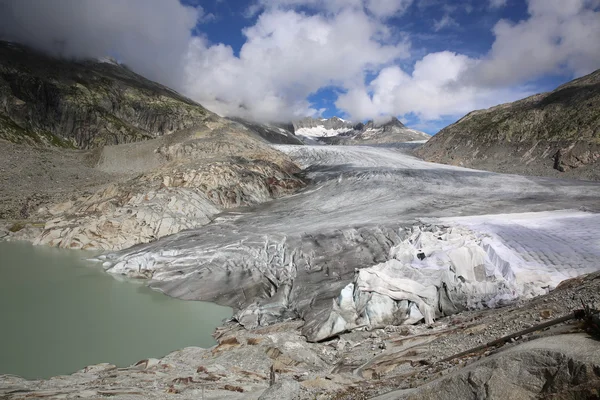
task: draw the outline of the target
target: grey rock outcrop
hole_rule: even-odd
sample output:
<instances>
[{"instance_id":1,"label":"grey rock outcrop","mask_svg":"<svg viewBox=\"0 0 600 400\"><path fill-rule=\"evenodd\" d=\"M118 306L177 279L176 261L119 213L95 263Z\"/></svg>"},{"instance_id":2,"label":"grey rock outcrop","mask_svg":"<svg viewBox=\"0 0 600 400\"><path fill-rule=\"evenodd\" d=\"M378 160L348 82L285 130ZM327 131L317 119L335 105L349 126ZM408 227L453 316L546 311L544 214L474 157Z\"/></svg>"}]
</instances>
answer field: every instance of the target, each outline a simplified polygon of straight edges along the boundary
<instances>
[{"instance_id":1,"label":"grey rock outcrop","mask_svg":"<svg viewBox=\"0 0 600 400\"><path fill-rule=\"evenodd\" d=\"M301 385L297 381L289 380L282 380L277 382L262 393L258 400L275 400L288 399L292 400L300 397Z\"/></svg>"},{"instance_id":2,"label":"grey rock outcrop","mask_svg":"<svg viewBox=\"0 0 600 400\"><path fill-rule=\"evenodd\" d=\"M485 110L474 111L442 130L415 153L421 157L430 161L507 173L600 180L600 69L591 74L572 81L559 87L552 92L539 94L511 103L504 104Z\"/></svg>"},{"instance_id":3,"label":"grey rock outcrop","mask_svg":"<svg viewBox=\"0 0 600 400\"><path fill-rule=\"evenodd\" d=\"M600 384L600 347L592 338L579 334L545 338L525 343L498 354L474 363L468 367L416 389L394 392L374 398L374 400L401 400L468 399L504 399L523 400L536 399L541 397L555 399L592 398Z\"/></svg>"}]
</instances>

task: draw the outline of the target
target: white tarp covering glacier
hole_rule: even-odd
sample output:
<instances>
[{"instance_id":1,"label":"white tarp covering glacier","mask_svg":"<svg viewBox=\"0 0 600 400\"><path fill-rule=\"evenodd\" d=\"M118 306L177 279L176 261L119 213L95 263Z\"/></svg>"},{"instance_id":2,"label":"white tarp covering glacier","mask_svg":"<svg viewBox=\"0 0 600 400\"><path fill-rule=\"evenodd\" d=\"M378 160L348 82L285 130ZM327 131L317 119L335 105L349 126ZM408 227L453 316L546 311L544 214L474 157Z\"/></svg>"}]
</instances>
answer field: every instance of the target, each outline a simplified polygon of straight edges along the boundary
<instances>
[{"instance_id":1,"label":"white tarp covering glacier","mask_svg":"<svg viewBox=\"0 0 600 400\"><path fill-rule=\"evenodd\" d=\"M323 338L361 326L378 327L394 324L409 324L421 320L431 323L436 317L453 314L461 310L496 306L520 298L528 298L545 293L565 279L599 270L600 255L600 215L569 210L563 211L448 218L428 221L436 224L425 230L414 226L411 236L390 249L390 260L358 271L353 282L345 287L334 302L330 316L317 336Z\"/></svg>"}]
</instances>

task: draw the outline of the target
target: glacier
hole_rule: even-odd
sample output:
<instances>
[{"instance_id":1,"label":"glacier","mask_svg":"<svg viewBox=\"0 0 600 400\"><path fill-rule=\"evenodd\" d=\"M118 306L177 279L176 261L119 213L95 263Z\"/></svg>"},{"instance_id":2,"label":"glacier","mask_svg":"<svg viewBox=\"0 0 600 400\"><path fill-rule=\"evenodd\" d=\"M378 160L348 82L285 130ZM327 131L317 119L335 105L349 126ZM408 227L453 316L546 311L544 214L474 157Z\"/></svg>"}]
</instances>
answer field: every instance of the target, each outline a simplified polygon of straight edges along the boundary
<instances>
[{"instance_id":1,"label":"glacier","mask_svg":"<svg viewBox=\"0 0 600 400\"><path fill-rule=\"evenodd\" d=\"M295 318L304 319L303 334L311 341L320 341L348 330L422 321L430 322L436 318L471 308L492 307L547 292L565 279L600 269L600 183L499 174L425 162L409 154L417 143L392 146L274 146L292 157L312 184L297 194L256 206L220 214L208 225L162 238L156 241L98 257L110 273L149 277L148 286L182 299L211 301L237 309L236 320L249 328Z\"/></svg>"}]
</instances>

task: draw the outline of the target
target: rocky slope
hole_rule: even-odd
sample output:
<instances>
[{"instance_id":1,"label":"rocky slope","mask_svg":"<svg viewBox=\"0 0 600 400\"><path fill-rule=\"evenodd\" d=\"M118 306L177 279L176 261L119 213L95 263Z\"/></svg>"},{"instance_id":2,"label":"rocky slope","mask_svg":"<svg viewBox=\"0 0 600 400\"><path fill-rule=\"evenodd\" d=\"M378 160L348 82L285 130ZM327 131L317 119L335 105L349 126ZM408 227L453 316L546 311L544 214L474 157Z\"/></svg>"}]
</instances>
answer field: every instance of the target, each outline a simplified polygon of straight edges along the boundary
<instances>
[{"instance_id":1,"label":"rocky slope","mask_svg":"<svg viewBox=\"0 0 600 400\"><path fill-rule=\"evenodd\" d=\"M84 155L70 150L71 159L85 160L88 166L82 162L74 164L64 171L59 166L50 170L54 185L25 187L22 193L8 185L1 185L5 197L18 201L12 203L13 207L4 211L10 219L5 222L11 238L30 240L40 244L76 249L93 249L116 250L151 241L161 237L206 224L224 209L253 205L291 193L304 186L304 181L293 175L300 170L287 156L273 149L237 125L215 116L212 120L201 126L143 142L104 147ZM52 156L60 158L64 151L53 151ZM44 180L47 175L39 174L33 181ZM61 182L67 187L61 190L55 186ZM75 176L69 175L74 168L78 171ZM20 160L13 163L17 167L23 164ZM27 196L24 204L17 200ZM22 176L27 183L30 176ZM32 173L24 170L23 175Z\"/></svg>"},{"instance_id":2,"label":"rocky slope","mask_svg":"<svg viewBox=\"0 0 600 400\"><path fill-rule=\"evenodd\" d=\"M138 141L156 137L199 124L212 114L198 104L168 88L137 75L125 66L109 60L101 61L77 61L52 58L14 43L0 42L0 138L15 143L24 143L34 145L51 145L84 149Z\"/></svg>"},{"instance_id":3,"label":"rocky slope","mask_svg":"<svg viewBox=\"0 0 600 400\"><path fill-rule=\"evenodd\" d=\"M469 113L457 122L443 129L416 153L426 160L500 172L599 180L600 173L600 70L593 73L565 84L551 92L535 95L519 101Z\"/></svg>"},{"instance_id":4,"label":"rocky slope","mask_svg":"<svg viewBox=\"0 0 600 400\"><path fill-rule=\"evenodd\" d=\"M0 236L30 240L36 243L78 249L120 249L205 224L224 209L257 204L293 192L305 184L293 175L300 170L289 157L269 146L269 131L247 126L215 115L196 103L113 62L56 60L11 43L0 42L0 201Z\"/></svg>"},{"instance_id":5,"label":"rocky slope","mask_svg":"<svg viewBox=\"0 0 600 400\"><path fill-rule=\"evenodd\" d=\"M115 173L119 170L137 174L131 178L110 183L96 190L57 204L42 207L29 217L30 227L13 233L12 238L32 240L36 243L74 249L89 249L116 250L151 241L187 229L196 228L208 223L222 210L257 204L291 193L304 186L304 182L292 175L299 170L289 158L232 126L227 121L218 120L203 128L198 128L145 142L106 147L101 150L95 169L108 173Z\"/></svg>"},{"instance_id":6,"label":"rocky slope","mask_svg":"<svg viewBox=\"0 0 600 400\"><path fill-rule=\"evenodd\" d=\"M293 123L294 130L294 134L308 143L319 143L342 145L378 144L389 143L398 143L416 141L426 141L431 137L423 132L408 128L395 117L388 121L380 124L370 121L365 124L361 123L354 123L335 117L328 119L322 119L306 118Z\"/></svg>"}]
</instances>

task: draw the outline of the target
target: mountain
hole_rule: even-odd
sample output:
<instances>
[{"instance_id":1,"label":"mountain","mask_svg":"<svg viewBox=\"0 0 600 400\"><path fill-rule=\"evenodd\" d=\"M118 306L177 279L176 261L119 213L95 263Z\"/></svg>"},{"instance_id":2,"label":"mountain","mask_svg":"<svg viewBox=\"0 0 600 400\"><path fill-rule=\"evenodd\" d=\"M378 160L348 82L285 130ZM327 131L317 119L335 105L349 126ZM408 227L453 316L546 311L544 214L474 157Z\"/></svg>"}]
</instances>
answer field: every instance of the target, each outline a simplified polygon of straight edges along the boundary
<instances>
[{"instance_id":1,"label":"mountain","mask_svg":"<svg viewBox=\"0 0 600 400\"><path fill-rule=\"evenodd\" d=\"M324 119L322 118L318 119L307 117L292 123L294 130L294 134L306 138L313 138L330 137L349 132L353 130L355 124L354 124L335 116L329 119Z\"/></svg>"},{"instance_id":2,"label":"mountain","mask_svg":"<svg viewBox=\"0 0 600 400\"><path fill-rule=\"evenodd\" d=\"M0 231L9 231L13 237L53 246L77 249L120 249L207 224L219 213L227 209L258 204L294 192L306 184L294 174L300 170L289 157L269 145L269 139L295 140L272 126L261 127L222 118L193 101L164 86L146 79L112 60L70 60L53 58L16 44L0 42Z\"/></svg>"},{"instance_id":3,"label":"mountain","mask_svg":"<svg viewBox=\"0 0 600 400\"><path fill-rule=\"evenodd\" d=\"M366 124L360 123L353 123L342 119L338 117L333 117L329 119L323 119L305 118L293 123L294 130L294 134L307 142L316 142L328 144L345 145L353 145L387 143L391 143L415 141L428 140L430 136L422 132L408 128L395 117L384 123L379 124L369 120Z\"/></svg>"},{"instance_id":4,"label":"mountain","mask_svg":"<svg viewBox=\"0 0 600 400\"><path fill-rule=\"evenodd\" d=\"M108 59L80 61L53 58L14 43L0 42L0 138L11 142L87 149L110 144L128 143L157 137L197 125L213 114L200 105L168 88L134 73L126 67Z\"/></svg>"},{"instance_id":5,"label":"mountain","mask_svg":"<svg viewBox=\"0 0 600 400\"><path fill-rule=\"evenodd\" d=\"M507 173L600 180L600 84L600 69L590 74L565 84L550 92L539 94L511 103L504 104L485 110L473 111L455 123L443 129L415 153L425 160Z\"/></svg>"},{"instance_id":6,"label":"mountain","mask_svg":"<svg viewBox=\"0 0 600 400\"><path fill-rule=\"evenodd\" d=\"M329 144L352 145L390 143L394 143L420 141L425 141L429 140L430 136L423 132L408 128L400 121L394 117L389 121L382 124L377 124L373 121L369 121L365 124L360 123L354 126L354 131L348 135L344 134L337 137L324 138L323 141Z\"/></svg>"}]
</instances>

